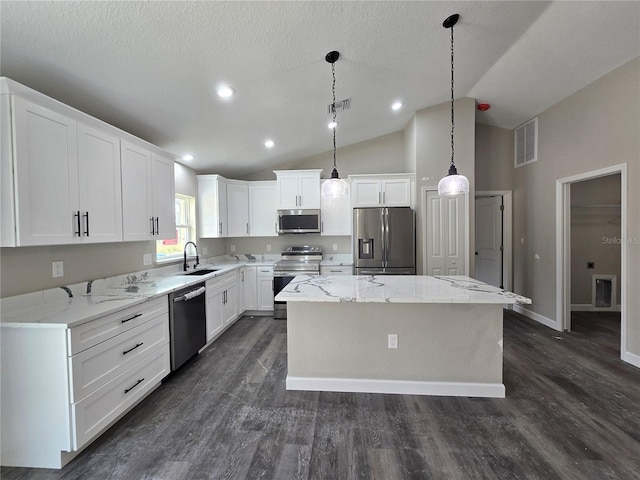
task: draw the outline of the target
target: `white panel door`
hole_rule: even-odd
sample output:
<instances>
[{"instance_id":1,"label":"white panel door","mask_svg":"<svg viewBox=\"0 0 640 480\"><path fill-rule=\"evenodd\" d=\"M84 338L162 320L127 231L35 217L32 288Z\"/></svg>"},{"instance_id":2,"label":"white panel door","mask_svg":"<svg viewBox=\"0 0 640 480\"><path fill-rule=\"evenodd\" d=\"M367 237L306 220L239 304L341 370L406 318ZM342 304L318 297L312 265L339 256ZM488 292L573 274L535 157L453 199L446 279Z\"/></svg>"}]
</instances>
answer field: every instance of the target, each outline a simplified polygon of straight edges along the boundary
<instances>
[{"instance_id":1,"label":"white panel door","mask_svg":"<svg viewBox=\"0 0 640 480\"><path fill-rule=\"evenodd\" d=\"M116 242L123 240L122 221L122 210L120 140L116 137L80 123L77 125L78 143L79 189L83 243Z\"/></svg>"},{"instance_id":2,"label":"white panel door","mask_svg":"<svg viewBox=\"0 0 640 480\"><path fill-rule=\"evenodd\" d=\"M476 218L475 243L475 278L487 283L503 289L502 274L502 227L503 223L502 196L494 196L492 197L480 197L475 199L475 214Z\"/></svg>"},{"instance_id":3,"label":"white panel door","mask_svg":"<svg viewBox=\"0 0 640 480\"><path fill-rule=\"evenodd\" d=\"M14 168L16 192L16 228L18 245L42 245L67 244L80 241L78 229L79 211L77 145L77 129L76 122L62 115L14 96Z\"/></svg>"},{"instance_id":4,"label":"white panel door","mask_svg":"<svg viewBox=\"0 0 640 480\"><path fill-rule=\"evenodd\" d=\"M427 209L426 213L427 236L426 247L427 275L466 275L465 254L466 217L467 213L465 206L466 195L446 196L440 196L434 191L428 191L427 196Z\"/></svg>"}]
</instances>

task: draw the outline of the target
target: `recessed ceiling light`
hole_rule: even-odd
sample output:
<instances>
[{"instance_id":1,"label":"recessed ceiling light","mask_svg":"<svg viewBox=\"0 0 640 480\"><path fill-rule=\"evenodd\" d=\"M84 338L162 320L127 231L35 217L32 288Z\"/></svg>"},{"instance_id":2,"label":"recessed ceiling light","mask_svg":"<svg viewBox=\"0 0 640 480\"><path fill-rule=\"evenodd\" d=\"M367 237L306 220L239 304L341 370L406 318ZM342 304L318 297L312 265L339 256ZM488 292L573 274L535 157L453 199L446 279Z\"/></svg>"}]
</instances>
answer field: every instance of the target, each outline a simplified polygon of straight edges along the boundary
<instances>
[{"instance_id":1,"label":"recessed ceiling light","mask_svg":"<svg viewBox=\"0 0 640 480\"><path fill-rule=\"evenodd\" d=\"M266 140L264 144L266 148L272 148L274 145L274 141L272 140Z\"/></svg>"},{"instance_id":2,"label":"recessed ceiling light","mask_svg":"<svg viewBox=\"0 0 640 480\"><path fill-rule=\"evenodd\" d=\"M403 105L402 102L398 101L397 101L393 103L391 108L395 111L399 110L402 106Z\"/></svg>"},{"instance_id":3,"label":"recessed ceiling light","mask_svg":"<svg viewBox=\"0 0 640 480\"><path fill-rule=\"evenodd\" d=\"M220 86L217 91L218 95L223 98L227 98L233 96L235 93L235 89L231 88L233 87L228 86L224 85L226 86Z\"/></svg>"},{"instance_id":4,"label":"recessed ceiling light","mask_svg":"<svg viewBox=\"0 0 640 480\"><path fill-rule=\"evenodd\" d=\"M329 129L335 129L337 127L338 123L333 121L329 123L328 126Z\"/></svg>"},{"instance_id":5,"label":"recessed ceiling light","mask_svg":"<svg viewBox=\"0 0 640 480\"><path fill-rule=\"evenodd\" d=\"M185 161L190 161L194 159L193 155L189 154L187 154L182 157L182 159Z\"/></svg>"}]
</instances>

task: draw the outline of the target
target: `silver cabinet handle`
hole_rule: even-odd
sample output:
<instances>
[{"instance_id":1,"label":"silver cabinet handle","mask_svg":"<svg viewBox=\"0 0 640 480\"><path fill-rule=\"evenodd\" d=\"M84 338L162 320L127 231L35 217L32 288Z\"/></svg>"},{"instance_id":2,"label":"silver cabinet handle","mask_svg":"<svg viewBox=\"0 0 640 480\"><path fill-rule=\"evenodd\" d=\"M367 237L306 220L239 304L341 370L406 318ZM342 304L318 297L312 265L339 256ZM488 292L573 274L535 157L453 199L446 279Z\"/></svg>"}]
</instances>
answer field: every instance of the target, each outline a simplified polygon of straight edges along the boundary
<instances>
[{"instance_id":1,"label":"silver cabinet handle","mask_svg":"<svg viewBox=\"0 0 640 480\"><path fill-rule=\"evenodd\" d=\"M222 222L219 222L219 235L222 235Z\"/></svg>"},{"instance_id":2,"label":"silver cabinet handle","mask_svg":"<svg viewBox=\"0 0 640 480\"><path fill-rule=\"evenodd\" d=\"M246 233L249 234L249 225L250 224L246 223Z\"/></svg>"},{"instance_id":3,"label":"silver cabinet handle","mask_svg":"<svg viewBox=\"0 0 640 480\"><path fill-rule=\"evenodd\" d=\"M161 234L159 232L159 217L156 217L156 235L157 235Z\"/></svg>"},{"instance_id":4,"label":"silver cabinet handle","mask_svg":"<svg viewBox=\"0 0 640 480\"><path fill-rule=\"evenodd\" d=\"M151 227L151 234L152 236L156 234L155 229L154 217L150 217Z\"/></svg>"}]
</instances>

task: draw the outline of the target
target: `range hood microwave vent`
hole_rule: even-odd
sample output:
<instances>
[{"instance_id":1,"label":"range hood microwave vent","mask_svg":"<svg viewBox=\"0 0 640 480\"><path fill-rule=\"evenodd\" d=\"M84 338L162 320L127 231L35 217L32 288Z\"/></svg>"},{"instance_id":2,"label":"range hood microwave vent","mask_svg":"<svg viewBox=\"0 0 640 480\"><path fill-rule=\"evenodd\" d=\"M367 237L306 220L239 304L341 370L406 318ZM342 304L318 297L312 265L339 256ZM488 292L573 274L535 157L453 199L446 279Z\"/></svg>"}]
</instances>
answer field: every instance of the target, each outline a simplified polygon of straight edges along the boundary
<instances>
[{"instance_id":1,"label":"range hood microwave vent","mask_svg":"<svg viewBox=\"0 0 640 480\"><path fill-rule=\"evenodd\" d=\"M293 209L291 210L278 210L278 234L292 234L315 233L320 233L321 229L320 210L316 209Z\"/></svg>"}]
</instances>

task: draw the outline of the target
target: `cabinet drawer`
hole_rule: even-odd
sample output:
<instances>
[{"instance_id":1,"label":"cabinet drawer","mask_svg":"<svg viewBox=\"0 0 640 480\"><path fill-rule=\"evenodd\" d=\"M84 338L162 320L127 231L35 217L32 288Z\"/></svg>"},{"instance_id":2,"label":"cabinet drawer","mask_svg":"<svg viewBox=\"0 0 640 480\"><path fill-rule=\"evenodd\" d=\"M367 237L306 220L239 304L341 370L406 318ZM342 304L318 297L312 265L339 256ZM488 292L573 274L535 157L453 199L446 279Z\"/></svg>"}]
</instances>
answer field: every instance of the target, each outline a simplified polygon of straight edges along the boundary
<instances>
[{"instance_id":1,"label":"cabinet drawer","mask_svg":"<svg viewBox=\"0 0 640 480\"><path fill-rule=\"evenodd\" d=\"M164 314L168 314L168 302L167 297L160 297L160 298L114 313L93 321L75 327L70 330L70 338L68 355L71 356L119 334L131 329L157 316Z\"/></svg>"},{"instance_id":2,"label":"cabinet drawer","mask_svg":"<svg viewBox=\"0 0 640 480\"><path fill-rule=\"evenodd\" d=\"M321 275L327 276L328 275L352 275L353 266L347 266L341 265L343 266L321 266Z\"/></svg>"},{"instance_id":3,"label":"cabinet drawer","mask_svg":"<svg viewBox=\"0 0 640 480\"><path fill-rule=\"evenodd\" d=\"M219 276L206 281L205 286L207 290L217 288L227 284L235 282L237 277L237 271L233 271Z\"/></svg>"},{"instance_id":4,"label":"cabinet drawer","mask_svg":"<svg viewBox=\"0 0 640 480\"><path fill-rule=\"evenodd\" d=\"M102 430L138 400L143 397L170 372L170 361L169 344L160 348L120 375L77 403L71 405L74 439L74 450L78 449L87 443Z\"/></svg>"},{"instance_id":5,"label":"cabinet drawer","mask_svg":"<svg viewBox=\"0 0 640 480\"><path fill-rule=\"evenodd\" d=\"M69 359L72 382L71 397L71 403L75 403L117 376L151 351L161 345L169 342L168 314L157 316L152 320L127 331L78 354Z\"/></svg>"},{"instance_id":6,"label":"cabinet drawer","mask_svg":"<svg viewBox=\"0 0 640 480\"><path fill-rule=\"evenodd\" d=\"M260 277L273 277L273 268L274 267L271 266L267 267L257 267L257 276Z\"/></svg>"}]
</instances>

